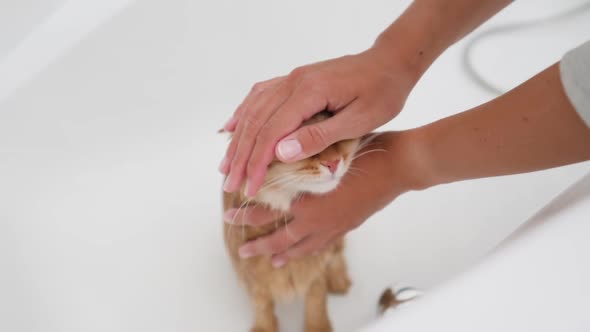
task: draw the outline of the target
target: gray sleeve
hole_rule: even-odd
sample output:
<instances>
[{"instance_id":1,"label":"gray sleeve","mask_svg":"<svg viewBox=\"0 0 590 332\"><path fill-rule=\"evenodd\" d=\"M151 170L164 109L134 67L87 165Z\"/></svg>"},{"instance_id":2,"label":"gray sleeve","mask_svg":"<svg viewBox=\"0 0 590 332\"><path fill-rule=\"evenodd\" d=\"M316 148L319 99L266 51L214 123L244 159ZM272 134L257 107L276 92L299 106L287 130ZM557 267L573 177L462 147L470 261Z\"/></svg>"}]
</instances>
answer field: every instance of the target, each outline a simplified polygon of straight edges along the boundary
<instances>
[{"instance_id":1,"label":"gray sleeve","mask_svg":"<svg viewBox=\"0 0 590 332\"><path fill-rule=\"evenodd\" d=\"M588 127L590 127L590 40L575 49L568 52L562 59L560 63L560 68L561 78L566 94L569 98L572 104Z\"/></svg>"}]
</instances>

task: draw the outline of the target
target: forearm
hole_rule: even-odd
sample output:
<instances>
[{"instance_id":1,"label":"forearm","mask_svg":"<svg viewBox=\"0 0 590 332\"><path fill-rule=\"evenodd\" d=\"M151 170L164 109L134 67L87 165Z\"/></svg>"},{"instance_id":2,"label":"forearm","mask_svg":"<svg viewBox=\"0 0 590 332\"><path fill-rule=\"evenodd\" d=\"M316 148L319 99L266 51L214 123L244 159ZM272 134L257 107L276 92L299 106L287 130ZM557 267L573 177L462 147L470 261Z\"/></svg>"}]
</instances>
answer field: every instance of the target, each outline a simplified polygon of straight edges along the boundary
<instances>
[{"instance_id":1,"label":"forearm","mask_svg":"<svg viewBox=\"0 0 590 332\"><path fill-rule=\"evenodd\" d=\"M486 21L509 4L511 0L415 0L398 19L379 36L373 48L384 49L385 54L394 54L401 57L414 71L419 78L444 50Z\"/></svg>"},{"instance_id":2,"label":"forearm","mask_svg":"<svg viewBox=\"0 0 590 332\"><path fill-rule=\"evenodd\" d=\"M590 131L573 108L564 92L559 73L559 65L554 65L510 92L500 97L473 109L408 132L414 140L413 159L426 180L414 187L425 187L462 180L520 173L545 169L590 160Z\"/></svg>"}]
</instances>

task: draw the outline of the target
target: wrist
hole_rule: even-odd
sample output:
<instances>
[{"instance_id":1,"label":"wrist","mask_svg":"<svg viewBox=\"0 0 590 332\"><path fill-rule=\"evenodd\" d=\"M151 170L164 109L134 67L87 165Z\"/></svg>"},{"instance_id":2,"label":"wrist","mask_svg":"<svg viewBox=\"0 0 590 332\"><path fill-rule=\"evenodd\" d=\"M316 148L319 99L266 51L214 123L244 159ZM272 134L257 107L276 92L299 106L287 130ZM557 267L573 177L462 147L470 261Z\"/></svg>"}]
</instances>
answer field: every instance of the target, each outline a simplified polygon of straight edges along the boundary
<instances>
[{"instance_id":1,"label":"wrist","mask_svg":"<svg viewBox=\"0 0 590 332\"><path fill-rule=\"evenodd\" d=\"M405 54L410 53L402 47L388 40L383 39L379 39L372 46L363 53L371 58L371 62L378 64L384 73L388 75L395 76L400 82L399 78L402 77L408 82L410 91L414 87L424 73L427 68L419 64L412 57Z\"/></svg>"},{"instance_id":2,"label":"wrist","mask_svg":"<svg viewBox=\"0 0 590 332\"><path fill-rule=\"evenodd\" d=\"M414 130L378 133L365 148L358 153L364 157L355 159L352 166L364 176L355 175L346 178L342 188L329 197L329 201L336 201L346 205L352 201L356 202L358 216L351 219L363 221L371 215L386 206L402 194L409 191L422 190L437 184L431 172L426 141L421 137L422 133Z\"/></svg>"},{"instance_id":3,"label":"wrist","mask_svg":"<svg viewBox=\"0 0 590 332\"><path fill-rule=\"evenodd\" d=\"M426 132L418 128L409 130L397 132L387 132L383 134L385 148L388 152L388 168L391 170L390 175L396 183L392 186L400 188L402 192L423 190L437 185L441 183L434 167L435 164L432 159L431 146Z\"/></svg>"},{"instance_id":4,"label":"wrist","mask_svg":"<svg viewBox=\"0 0 590 332\"><path fill-rule=\"evenodd\" d=\"M437 24L439 20L436 8L421 2L413 2L400 17L378 36L375 42L370 49L373 52L384 54L392 62L402 63L406 70L411 73L417 81L429 67L452 42L442 34L441 29Z\"/></svg>"}]
</instances>

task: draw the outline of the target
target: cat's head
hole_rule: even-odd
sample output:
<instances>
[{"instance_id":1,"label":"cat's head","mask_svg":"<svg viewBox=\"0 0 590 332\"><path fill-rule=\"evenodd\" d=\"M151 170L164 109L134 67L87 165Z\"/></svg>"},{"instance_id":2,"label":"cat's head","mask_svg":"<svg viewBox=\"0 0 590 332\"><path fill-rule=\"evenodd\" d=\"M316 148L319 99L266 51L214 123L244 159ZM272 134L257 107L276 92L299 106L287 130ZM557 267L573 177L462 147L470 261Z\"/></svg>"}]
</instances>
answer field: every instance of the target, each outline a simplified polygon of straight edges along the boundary
<instances>
[{"instance_id":1,"label":"cat's head","mask_svg":"<svg viewBox=\"0 0 590 332\"><path fill-rule=\"evenodd\" d=\"M298 193L308 192L309 193L322 194L333 190L339 185L342 178L348 171L355 154L359 146L359 139L351 139L338 142L333 144L321 152L315 155L297 162L289 163L283 163L279 161L273 161L269 167L264 187L286 190Z\"/></svg>"},{"instance_id":2,"label":"cat's head","mask_svg":"<svg viewBox=\"0 0 590 332\"><path fill-rule=\"evenodd\" d=\"M349 170L351 163L357 152L361 147L361 139L350 139L337 142L331 145L319 153L303 160L291 163L284 163L278 160L274 160L270 165L261 191L263 195L259 197L266 201L275 199L271 195L287 195L293 198L302 193L322 194L334 190L340 183L343 177ZM327 112L320 112L310 119L303 123L303 126L309 125L319 121L323 121L332 115Z\"/></svg>"}]
</instances>

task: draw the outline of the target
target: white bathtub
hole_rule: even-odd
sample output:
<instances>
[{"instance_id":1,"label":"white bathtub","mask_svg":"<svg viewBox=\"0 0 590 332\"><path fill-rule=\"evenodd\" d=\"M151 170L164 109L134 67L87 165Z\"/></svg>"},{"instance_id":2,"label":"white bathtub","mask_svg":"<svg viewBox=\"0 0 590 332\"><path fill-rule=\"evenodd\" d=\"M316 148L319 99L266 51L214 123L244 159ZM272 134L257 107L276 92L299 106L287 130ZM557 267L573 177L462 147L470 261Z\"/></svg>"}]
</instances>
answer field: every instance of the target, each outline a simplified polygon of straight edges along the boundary
<instances>
[{"instance_id":1,"label":"white bathtub","mask_svg":"<svg viewBox=\"0 0 590 332\"><path fill-rule=\"evenodd\" d=\"M254 82L286 72L296 65L362 50L409 2L303 1L284 3L269 1L120 1L54 2L10 0L8 6L32 6L27 10L0 11L4 39L0 39L0 270L0 330L17 332L142 331L246 331L250 323L250 307L226 260L221 234L220 177L216 169L227 141L215 133ZM354 285L347 297L330 299L330 312L337 331L352 331L373 321L377 297L385 286L400 281L429 289L480 258L548 200L590 169L587 163L532 174L459 183L403 196L349 236L348 254ZM463 75L459 62L461 46L452 47L421 81L408 102L404 113L384 129L397 129L414 127L468 108L491 98ZM506 70L492 72L495 80L507 86L558 59L561 53L578 42L579 37L560 30L541 34L561 47L547 47L531 36L530 52L544 51L538 61L527 66L508 61ZM284 332L301 330L301 303L278 308ZM528 13L533 1L522 1L489 24L545 13ZM481 66L492 65L499 58L480 56ZM522 47L522 40L507 40L508 47ZM23 15L23 19L10 21L1 15Z\"/></svg>"}]
</instances>

